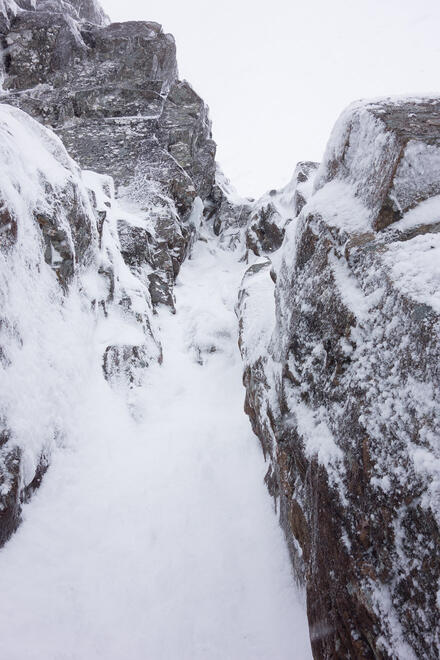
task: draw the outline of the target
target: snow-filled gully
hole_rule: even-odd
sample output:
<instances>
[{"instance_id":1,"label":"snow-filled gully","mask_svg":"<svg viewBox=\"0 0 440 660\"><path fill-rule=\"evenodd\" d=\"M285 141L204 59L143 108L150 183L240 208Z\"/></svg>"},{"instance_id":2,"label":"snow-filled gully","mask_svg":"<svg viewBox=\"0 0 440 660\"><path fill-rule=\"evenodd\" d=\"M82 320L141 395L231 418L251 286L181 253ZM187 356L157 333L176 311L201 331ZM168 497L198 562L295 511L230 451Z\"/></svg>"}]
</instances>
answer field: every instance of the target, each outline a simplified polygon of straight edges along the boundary
<instances>
[{"instance_id":1,"label":"snow-filled gully","mask_svg":"<svg viewBox=\"0 0 440 660\"><path fill-rule=\"evenodd\" d=\"M232 252L219 250L211 241L197 243L192 259L184 264L176 287L177 315L161 312L160 319L165 364L150 369L147 383L135 403L142 420L134 421L119 398L97 373L87 392L70 439L55 455L41 488L24 510L24 522L0 554L0 657L9 660L256 660L304 659L311 657L305 609L292 579L286 547L263 480L265 468L261 451L243 411L242 369L237 346L237 321L233 310L244 267Z\"/></svg>"}]
</instances>

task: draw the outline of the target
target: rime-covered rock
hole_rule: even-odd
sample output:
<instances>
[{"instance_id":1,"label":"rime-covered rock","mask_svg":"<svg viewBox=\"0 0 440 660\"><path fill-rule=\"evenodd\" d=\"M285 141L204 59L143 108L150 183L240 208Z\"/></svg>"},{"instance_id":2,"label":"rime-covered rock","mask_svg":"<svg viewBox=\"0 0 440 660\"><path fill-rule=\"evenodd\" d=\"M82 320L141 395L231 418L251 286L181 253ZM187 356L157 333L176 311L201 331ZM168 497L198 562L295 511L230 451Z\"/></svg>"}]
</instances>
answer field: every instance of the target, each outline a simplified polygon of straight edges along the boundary
<instances>
[{"instance_id":1,"label":"rime-covered rock","mask_svg":"<svg viewBox=\"0 0 440 660\"><path fill-rule=\"evenodd\" d=\"M238 309L241 331L240 343L245 364L246 408L270 462L266 479L270 492L279 501L281 523L285 531L298 579L306 585L312 646L315 658L437 658L440 652L438 606L440 520L439 516L440 358L440 280L438 272L440 249L440 200L438 188L439 99L420 99L356 104L343 115L336 126L315 184L315 190L296 220L288 225L280 256L275 287L271 282L269 264L254 265L243 282Z\"/></svg>"},{"instance_id":2,"label":"rime-covered rock","mask_svg":"<svg viewBox=\"0 0 440 660\"><path fill-rule=\"evenodd\" d=\"M243 242L243 233L249 221L249 217L253 206L253 200L241 197L219 167L217 167L215 177L215 185L212 187L211 194L205 202L205 209L204 214L206 223L212 223L212 228L215 234L220 237L221 243L227 247L235 248Z\"/></svg>"},{"instance_id":3,"label":"rime-covered rock","mask_svg":"<svg viewBox=\"0 0 440 660\"><path fill-rule=\"evenodd\" d=\"M93 23L97 25L105 25L109 23L109 18L105 13L97 0L19 0L19 4L25 9L31 8L34 4L37 11L44 11L57 12L71 16L77 20Z\"/></svg>"},{"instance_id":4,"label":"rime-covered rock","mask_svg":"<svg viewBox=\"0 0 440 660\"><path fill-rule=\"evenodd\" d=\"M154 331L152 306L147 284L130 271L123 258L117 230L117 219L126 220L131 214L117 205L112 179L92 172L83 172L69 156L58 137L16 108L0 104L0 513L0 546L8 539L19 523L21 506L38 486L49 463L53 449L76 424L73 411L85 382L102 371L112 384L124 390L141 383L148 365L161 360L161 348Z\"/></svg>"},{"instance_id":5,"label":"rime-covered rock","mask_svg":"<svg viewBox=\"0 0 440 660\"><path fill-rule=\"evenodd\" d=\"M99 3L95 0L0 0L0 34L8 31L12 20L23 11L50 12L58 13L75 19L75 20L88 22L100 25L104 25L108 24L109 20Z\"/></svg>"},{"instance_id":6,"label":"rime-covered rock","mask_svg":"<svg viewBox=\"0 0 440 660\"><path fill-rule=\"evenodd\" d=\"M99 357L99 368L113 387L124 391L142 384L148 365L163 358L154 328L153 305L164 303L174 309L173 283L198 233L205 200L211 195L215 171L215 151L207 107L187 82L178 81L175 40L153 21L110 24L97 0L1 0L0 5L0 32L3 49L2 67L3 99L53 130L65 143L19 110L4 106L0 107L0 302L0 368L8 378L0 378L0 543L6 541L19 522L21 504L40 482L53 448L75 422L68 417L82 383L78 381L94 367L96 350ZM29 401L33 402L29 415L19 412ZM40 383L38 374L46 374Z\"/></svg>"},{"instance_id":7,"label":"rime-covered rock","mask_svg":"<svg viewBox=\"0 0 440 660\"><path fill-rule=\"evenodd\" d=\"M294 184L295 188L293 204L294 208L294 215L297 217L307 202L313 191L314 180L320 164L312 161L303 161L298 163L294 173Z\"/></svg>"},{"instance_id":8,"label":"rime-covered rock","mask_svg":"<svg viewBox=\"0 0 440 660\"><path fill-rule=\"evenodd\" d=\"M5 34L5 98L54 130L61 138L69 153L82 167L114 178L118 195L127 197L151 213L152 207L168 207L168 221L164 223L164 213L159 212L154 230L158 247L152 246L150 266L157 272L151 276L153 301L172 303L173 279L169 280L171 262L176 273L176 259L185 257L194 234L188 222L198 205L197 198L204 200L210 197L215 175L215 144L212 138L207 106L186 81L179 81L174 38L164 32L159 24L151 22L132 22L107 24L98 5L91 0L78 5L48 0L37 4L36 11L18 11ZM179 225L178 233L185 243L182 249L173 239L166 255L170 222L174 225L176 217Z\"/></svg>"},{"instance_id":9,"label":"rime-covered rock","mask_svg":"<svg viewBox=\"0 0 440 660\"><path fill-rule=\"evenodd\" d=\"M417 99L387 100L355 103L342 114L334 128L322 164L315 181L315 191L319 190L331 183L333 188L344 186L349 187L355 196L366 208L366 223L372 228L380 230L401 219L406 212L421 202L440 193L440 103L438 98L425 97Z\"/></svg>"},{"instance_id":10,"label":"rime-covered rock","mask_svg":"<svg viewBox=\"0 0 440 660\"><path fill-rule=\"evenodd\" d=\"M276 251L281 247L287 226L298 213L297 204L301 189L304 195L308 195L306 191L310 188L313 181L314 168L301 162L297 167L291 181L284 187L279 190L273 189L264 195L254 204L246 230L246 247L256 255L268 254Z\"/></svg>"},{"instance_id":11,"label":"rime-covered rock","mask_svg":"<svg viewBox=\"0 0 440 660\"><path fill-rule=\"evenodd\" d=\"M241 198L219 168L216 174L216 183L212 190L211 195L205 202L205 221L212 220L214 233L220 236L221 243L228 247L244 247L257 256L268 255L278 251L283 241L287 225L296 217L312 192L314 179L319 163L305 162L298 164L291 181L280 190L272 189L257 200Z\"/></svg>"}]
</instances>

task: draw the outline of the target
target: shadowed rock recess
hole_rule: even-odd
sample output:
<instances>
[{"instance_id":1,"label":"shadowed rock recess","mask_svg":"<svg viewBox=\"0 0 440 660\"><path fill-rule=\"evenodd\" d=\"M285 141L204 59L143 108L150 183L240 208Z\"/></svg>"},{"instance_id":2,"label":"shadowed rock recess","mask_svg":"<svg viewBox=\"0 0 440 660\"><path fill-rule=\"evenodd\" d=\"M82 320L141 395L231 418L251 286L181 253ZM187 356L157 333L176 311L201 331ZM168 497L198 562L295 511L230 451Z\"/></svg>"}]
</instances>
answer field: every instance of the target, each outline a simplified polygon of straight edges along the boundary
<instances>
[{"instance_id":1,"label":"shadowed rock recess","mask_svg":"<svg viewBox=\"0 0 440 660\"><path fill-rule=\"evenodd\" d=\"M101 371L114 389L121 390L136 416L135 392L150 364L162 362L162 349L156 326L157 307L162 304L174 311L174 282L202 227L217 237L220 248L234 251L247 267L238 296L239 342L244 364L245 407L268 462L266 482L280 516L297 580L305 589L314 658L438 659L440 652L440 448L440 99L388 99L351 105L337 122L322 163L299 162L290 184L255 201L239 197L217 166L207 106L187 82L179 80L174 39L153 22L111 23L95 0L0 0L0 33L3 46L0 139L0 545L4 544L19 525L22 505L41 483L54 447L62 443L68 428L75 424L74 405L98 349ZM23 407L32 423L23 422Z\"/></svg>"}]
</instances>

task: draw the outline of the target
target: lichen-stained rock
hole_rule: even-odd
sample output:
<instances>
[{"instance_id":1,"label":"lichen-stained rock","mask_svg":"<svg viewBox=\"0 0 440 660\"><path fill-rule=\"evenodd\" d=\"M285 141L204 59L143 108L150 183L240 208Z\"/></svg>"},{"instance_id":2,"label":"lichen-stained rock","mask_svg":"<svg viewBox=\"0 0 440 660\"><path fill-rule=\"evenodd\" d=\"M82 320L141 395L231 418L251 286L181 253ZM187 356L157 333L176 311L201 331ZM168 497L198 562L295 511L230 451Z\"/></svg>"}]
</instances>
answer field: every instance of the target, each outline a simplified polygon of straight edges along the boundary
<instances>
[{"instance_id":1,"label":"lichen-stained rock","mask_svg":"<svg viewBox=\"0 0 440 660\"><path fill-rule=\"evenodd\" d=\"M311 640L315 658L437 658L440 651L438 605L440 520L440 459L438 439L440 435L440 280L438 268L440 261L440 201L435 184L437 101L433 99L356 106L355 115L340 151L333 136L320 175L315 191L295 222L287 226L275 288L276 327L266 346L258 344L251 364L245 361L256 341L242 333L247 410L271 462L266 480L272 494L279 497L281 523L285 531L298 577L306 583ZM418 132L407 144L391 178L384 175L389 165L390 147L402 139L402 127L407 121L406 137L413 118ZM391 193L400 203L399 217L386 229L376 221ZM407 168L413 148L430 166L420 178L416 160ZM242 327L246 327L251 302L244 297L239 306ZM377 138L374 159L370 157L371 127ZM254 289L244 282L248 297L258 293L257 282ZM387 127L377 132L383 116ZM365 176L365 188L361 188L361 170ZM252 307L258 310L258 295Z\"/></svg>"}]
</instances>

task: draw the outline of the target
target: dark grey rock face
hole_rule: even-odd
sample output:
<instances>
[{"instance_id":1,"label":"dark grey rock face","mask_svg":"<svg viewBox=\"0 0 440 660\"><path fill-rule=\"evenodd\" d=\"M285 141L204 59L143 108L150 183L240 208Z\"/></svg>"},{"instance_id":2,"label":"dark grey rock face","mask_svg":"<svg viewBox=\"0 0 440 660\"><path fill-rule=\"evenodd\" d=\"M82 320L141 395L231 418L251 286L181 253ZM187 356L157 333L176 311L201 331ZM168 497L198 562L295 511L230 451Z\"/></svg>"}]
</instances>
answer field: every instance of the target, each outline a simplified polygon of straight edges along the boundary
<instances>
[{"instance_id":1,"label":"dark grey rock face","mask_svg":"<svg viewBox=\"0 0 440 660\"><path fill-rule=\"evenodd\" d=\"M267 206L260 207L251 217L250 223L247 232L247 247L253 251L257 255L278 250L281 246L284 236L284 230L283 223L278 221L281 219L274 205L268 202Z\"/></svg>"},{"instance_id":2,"label":"dark grey rock face","mask_svg":"<svg viewBox=\"0 0 440 660\"><path fill-rule=\"evenodd\" d=\"M169 222L164 223L163 213L159 212L149 253L152 258L149 263L158 273L151 276L153 301L173 304L173 281L170 276L169 262L185 256L193 231L187 224L197 197L205 201L211 194L215 173L215 144L212 139L207 107L187 82L178 81L175 44L172 36L164 33L160 25L149 22L130 22L107 25L95 14L94 3L85 3L76 7L82 20L75 20L71 11L58 11L63 3L37 3L37 11L22 11L14 17L4 39L8 51L5 58L7 102L16 105L56 131L70 153L82 167L113 177L120 194L128 196L149 212L160 197L159 206L170 206ZM168 249L174 254L164 255L164 247L169 241L169 223L174 224L176 211L179 227ZM186 245L182 248L175 245L183 238Z\"/></svg>"},{"instance_id":3,"label":"dark grey rock face","mask_svg":"<svg viewBox=\"0 0 440 660\"><path fill-rule=\"evenodd\" d=\"M19 447L10 447L8 431L4 428L0 433L0 548L5 544L17 529L21 521L21 513L23 504L29 501L33 494L39 487L48 467L47 457L42 453L34 477L28 485L23 484L21 465L22 461L22 452Z\"/></svg>"},{"instance_id":4,"label":"dark grey rock face","mask_svg":"<svg viewBox=\"0 0 440 660\"><path fill-rule=\"evenodd\" d=\"M215 176L215 183L212 188L210 195L205 202L205 208L204 215L206 222L211 223L215 235L220 236L225 243L233 247L240 243L242 233L248 222L251 211L253 207L253 200L239 197L231 184L222 171L218 169Z\"/></svg>"},{"instance_id":5,"label":"dark grey rock face","mask_svg":"<svg viewBox=\"0 0 440 660\"><path fill-rule=\"evenodd\" d=\"M24 10L26 11L49 12L58 13L75 19L79 21L84 21L101 25L105 25L109 23L108 18L97 0L2 0L0 7L0 33L7 32L13 19Z\"/></svg>"},{"instance_id":6,"label":"dark grey rock face","mask_svg":"<svg viewBox=\"0 0 440 660\"><path fill-rule=\"evenodd\" d=\"M315 658L437 658L440 652L438 605L440 521L438 503L438 439L440 435L440 317L438 271L440 249L438 189L439 137L439 99L388 103L356 105L338 123L316 182L316 190L297 218L287 228L275 285L271 284L269 265L262 265L245 275L238 308L241 332L240 343L245 365L246 409L270 462L266 480L270 492L279 502L280 516L299 581L306 585L312 646ZM275 294L273 325L258 327L258 309ZM400 208L384 231L384 209L391 199Z\"/></svg>"},{"instance_id":7,"label":"dark grey rock face","mask_svg":"<svg viewBox=\"0 0 440 660\"><path fill-rule=\"evenodd\" d=\"M58 12L67 15L69 15L78 20L94 23L98 25L105 25L109 23L109 19L105 13L97 0L36 0L35 5L36 11L45 11ZM21 0L21 6L27 10L32 3L32 0Z\"/></svg>"}]
</instances>

